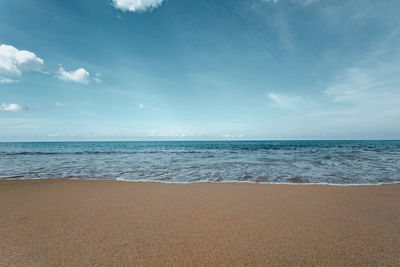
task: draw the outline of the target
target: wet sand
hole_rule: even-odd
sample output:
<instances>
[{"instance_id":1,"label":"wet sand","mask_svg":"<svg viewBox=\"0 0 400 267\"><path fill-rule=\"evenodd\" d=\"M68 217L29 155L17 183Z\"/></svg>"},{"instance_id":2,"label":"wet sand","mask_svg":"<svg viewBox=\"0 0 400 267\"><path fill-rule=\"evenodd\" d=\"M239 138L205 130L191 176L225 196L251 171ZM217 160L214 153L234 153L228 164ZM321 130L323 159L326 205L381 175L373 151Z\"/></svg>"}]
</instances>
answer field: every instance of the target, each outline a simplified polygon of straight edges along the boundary
<instances>
[{"instance_id":1,"label":"wet sand","mask_svg":"<svg viewBox=\"0 0 400 267\"><path fill-rule=\"evenodd\" d=\"M171 184L107 181L39 180L0 181L0 266L75 266L79 265L112 266L226 266L335 265L400 265L400 184L393 185L348 187L324 186L242 184Z\"/></svg>"}]
</instances>

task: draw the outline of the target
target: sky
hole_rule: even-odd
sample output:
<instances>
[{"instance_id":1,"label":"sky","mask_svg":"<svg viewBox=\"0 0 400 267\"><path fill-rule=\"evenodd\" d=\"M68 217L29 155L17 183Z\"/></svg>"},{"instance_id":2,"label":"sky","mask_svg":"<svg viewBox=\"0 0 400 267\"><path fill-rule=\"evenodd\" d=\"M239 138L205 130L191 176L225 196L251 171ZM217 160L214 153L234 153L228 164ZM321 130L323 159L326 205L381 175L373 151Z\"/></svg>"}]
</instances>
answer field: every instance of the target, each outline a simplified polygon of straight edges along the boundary
<instances>
[{"instance_id":1,"label":"sky","mask_svg":"<svg viewBox=\"0 0 400 267\"><path fill-rule=\"evenodd\" d=\"M400 139L400 1L396 0L191 0L2 0L0 4L0 141L151 140L236 140L327 139Z\"/></svg>"}]
</instances>

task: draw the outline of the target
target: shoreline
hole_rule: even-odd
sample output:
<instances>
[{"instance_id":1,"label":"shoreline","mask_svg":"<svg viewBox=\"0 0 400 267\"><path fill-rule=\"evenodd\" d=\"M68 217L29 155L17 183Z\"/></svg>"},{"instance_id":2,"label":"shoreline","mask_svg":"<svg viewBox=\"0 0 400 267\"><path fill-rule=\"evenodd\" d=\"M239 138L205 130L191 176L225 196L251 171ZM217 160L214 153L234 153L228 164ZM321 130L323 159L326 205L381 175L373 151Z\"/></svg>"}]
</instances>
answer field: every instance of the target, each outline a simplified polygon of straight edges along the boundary
<instances>
[{"instance_id":1,"label":"shoreline","mask_svg":"<svg viewBox=\"0 0 400 267\"><path fill-rule=\"evenodd\" d=\"M391 185L400 184L400 181L389 182L387 183L383 182L379 183L357 184L351 184L323 183L304 183L300 182L296 183L294 182L290 183L266 182L239 181L207 181L185 182L173 182L153 180L140 180L114 179L107 179L85 178L0 178L0 181L23 181L36 180L43 181L50 180L48 181L57 180L85 181L109 181L124 182L147 183L174 184L210 184L242 184L240 183L247 184L274 185L284 185L315 186L322 186L345 187L357 187L374 186Z\"/></svg>"},{"instance_id":2,"label":"shoreline","mask_svg":"<svg viewBox=\"0 0 400 267\"><path fill-rule=\"evenodd\" d=\"M113 180L83 180L57 179L37 180L0 180L0 266L29 265L103 265L116 266L137 264L141 266L162 265L192 266L257 265L400 265L400 184L373 186L298 186L249 183L209 183L179 184L146 182L124 183Z\"/></svg>"}]
</instances>

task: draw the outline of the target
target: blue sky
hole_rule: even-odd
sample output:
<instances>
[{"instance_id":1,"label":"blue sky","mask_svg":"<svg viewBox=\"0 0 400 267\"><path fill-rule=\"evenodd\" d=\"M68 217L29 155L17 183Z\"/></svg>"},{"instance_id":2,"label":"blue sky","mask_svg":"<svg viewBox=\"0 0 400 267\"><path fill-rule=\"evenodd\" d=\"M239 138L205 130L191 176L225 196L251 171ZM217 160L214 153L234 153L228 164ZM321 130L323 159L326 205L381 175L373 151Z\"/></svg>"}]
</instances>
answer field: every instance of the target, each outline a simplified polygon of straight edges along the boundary
<instances>
[{"instance_id":1,"label":"blue sky","mask_svg":"<svg viewBox=\"0 0 400 267\"><path fill-rule=\"evenodd\" d=\"M0 2L0 141L107 140L310 139L400 139L400 2L396 0L381 1L369 0L346 1L316 0L140 0L27 0L21 1L5 0Z\"/></svg>"}]
</instances>

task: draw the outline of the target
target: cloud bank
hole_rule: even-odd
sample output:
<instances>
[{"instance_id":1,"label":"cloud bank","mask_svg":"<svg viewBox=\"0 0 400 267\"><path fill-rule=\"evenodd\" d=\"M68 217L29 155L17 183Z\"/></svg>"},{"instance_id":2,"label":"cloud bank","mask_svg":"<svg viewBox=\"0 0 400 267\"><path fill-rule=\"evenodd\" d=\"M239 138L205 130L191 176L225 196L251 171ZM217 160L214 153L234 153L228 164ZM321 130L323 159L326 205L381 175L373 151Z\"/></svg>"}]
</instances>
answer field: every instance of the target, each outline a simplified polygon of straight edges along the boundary
<instances>
[{"instance_id":1,"label":"cloud bank","mask_svg":"<svg viewBox=\"0 0 400 267\"><path fill-rule=\"evenodd\" d=\"M10 45L0 44L0 83L9 83L18 82L21 76L24 71L41 71L44 64L44 61L33 53L29 51L25 50L20 50Z\"/></svg>"},{"instance_id":2,"label":"cloud bank","mask_svg":"<svg viewBox=\"0 0 400 267\"><path fill-rule=\"evenodd\" d=\"M163 0L112 0L113 4L114 7L123 11L138 12L143 12L149 10L151 10L158 7L162 4Z\"/></svg>"}]
</instances>

